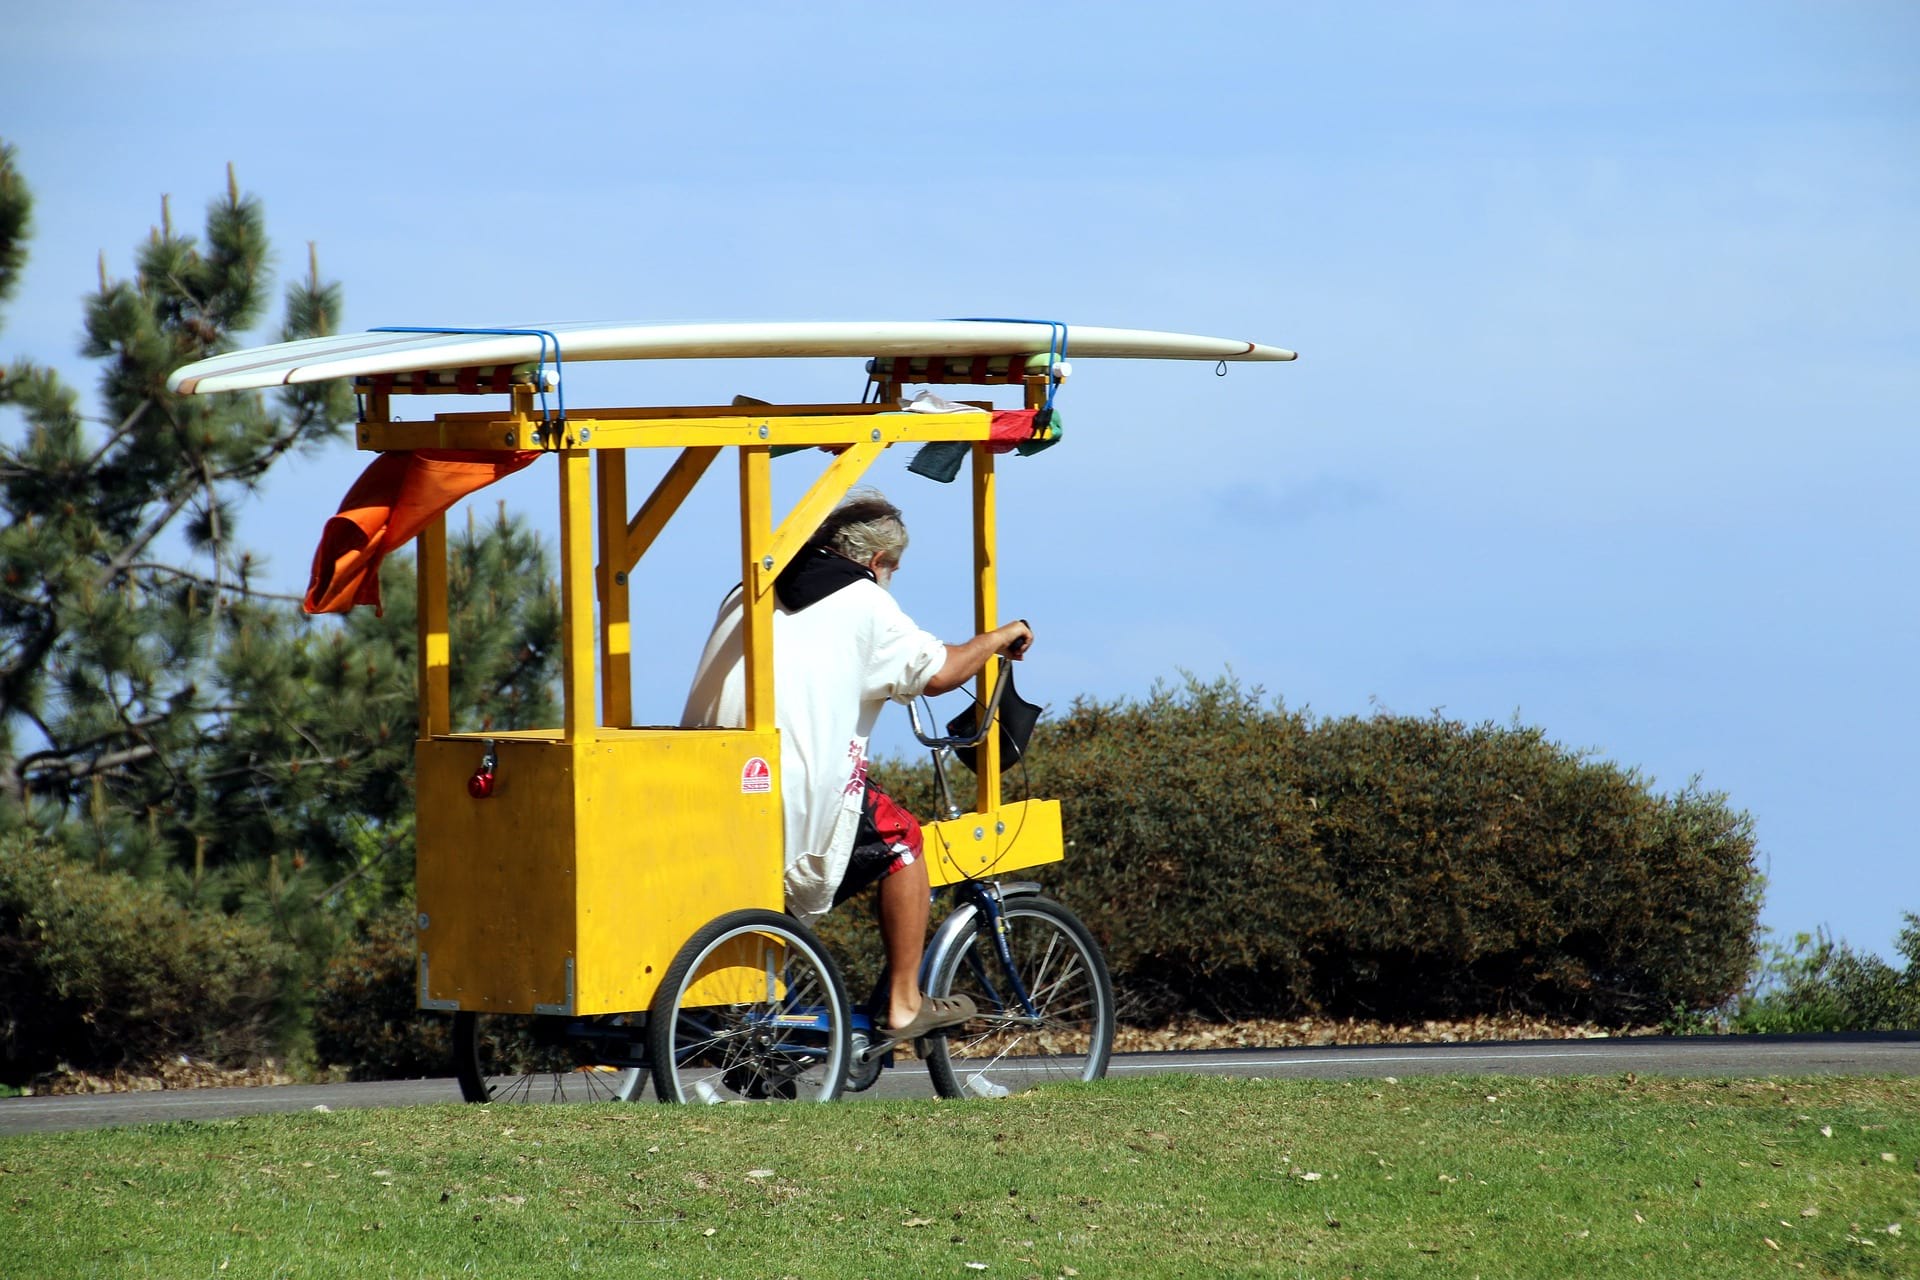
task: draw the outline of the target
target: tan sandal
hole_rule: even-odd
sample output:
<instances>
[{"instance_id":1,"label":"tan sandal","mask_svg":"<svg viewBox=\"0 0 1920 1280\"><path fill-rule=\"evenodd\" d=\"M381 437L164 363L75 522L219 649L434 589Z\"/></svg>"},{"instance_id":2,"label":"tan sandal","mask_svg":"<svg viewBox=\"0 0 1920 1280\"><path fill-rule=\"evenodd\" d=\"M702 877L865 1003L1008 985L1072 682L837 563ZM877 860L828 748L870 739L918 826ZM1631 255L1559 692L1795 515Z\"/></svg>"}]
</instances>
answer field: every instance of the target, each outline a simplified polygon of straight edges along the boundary
<instances>
[{"instance_id":1,"label":"tan sandal","mask_svg":"<svg viewBox=\"0 0 1920 1280\"><path fill-rule=\"evenodd\" d=\"M921 1037L933 1031L966 1022L976 1016L977 1008L971 997L961 995L948 997L923 996L920 1011L904 1026L889 1029L887 1035L900 1041Z\"/></svg>"}]
</instances>

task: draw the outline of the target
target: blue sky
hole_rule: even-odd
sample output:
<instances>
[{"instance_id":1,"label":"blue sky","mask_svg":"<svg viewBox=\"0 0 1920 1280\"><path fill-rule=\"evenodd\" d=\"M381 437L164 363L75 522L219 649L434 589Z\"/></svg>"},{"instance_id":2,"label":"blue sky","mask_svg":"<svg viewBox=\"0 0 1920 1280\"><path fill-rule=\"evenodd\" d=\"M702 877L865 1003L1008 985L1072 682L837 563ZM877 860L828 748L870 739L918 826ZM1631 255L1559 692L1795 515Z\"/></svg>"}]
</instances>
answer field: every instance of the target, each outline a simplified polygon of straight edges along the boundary
<instances>
[{"instance_id":1,"label":"blue sky","mask_svg":"<svg viewBox=\"0 0 1920 1280\"><path fill-rule=\"evenodd\" d=\"M1225 671L1323 714L1392 710L1530 723L1675 789L1696 774L1755 815L1770 881L1765 921L1787 933L1821 926L1889 956L1902 909L1920 911L1917 562L1920 380L1920 9L1906 4L1327 5L579 5L149 5L79 2L15 15L0 124L39 200L33 258L0 334L0 359L30 353L92 383L76 342L99 251L120 275L168 191L178 224L195 227L229 160L266 205L285 277L301 270L308 239L347 292L346 327L613 319L903 318L993 314L1222 334L1298 348L1295 366L1080 363L1062 401L1070 436L1058 450L1004 466L1005 605L1040 633L1022 690L1041 701L1143 693L1155 679ZM704 533L732 499L715 481L639 580L656 600L639 710L670 720L730 565ZM570 404L857 397L857 365L714 363L573 370ZM922 622L956 636L970 621L959 540L965 494L906 476L893 459L876 476L914 518L915 546L895 589ZM345 446L278 475L242 525L283 588L299 589L318 527L364 461ZM497 491L550 525L551 479L536 468ZM796 494L813 464L796 458L778 484Z\"/></svg>"}]
</instances>

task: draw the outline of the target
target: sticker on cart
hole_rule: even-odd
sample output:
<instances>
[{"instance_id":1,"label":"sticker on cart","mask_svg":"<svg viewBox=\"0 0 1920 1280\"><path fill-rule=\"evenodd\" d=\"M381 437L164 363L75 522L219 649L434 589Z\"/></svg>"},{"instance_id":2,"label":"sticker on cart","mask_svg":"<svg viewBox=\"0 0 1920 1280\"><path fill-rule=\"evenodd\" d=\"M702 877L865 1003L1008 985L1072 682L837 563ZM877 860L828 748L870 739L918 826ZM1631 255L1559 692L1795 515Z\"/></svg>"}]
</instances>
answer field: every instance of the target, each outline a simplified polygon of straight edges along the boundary
<instances>
[{"instance_id":1,"label":"sticker on cart","mask_svg":"<svg viewBox=\"0 0 1920 1280\"><path fill-rule=\"evenodd\" d=\"M768 794L771 790L771 771L766 758L756 756L749 759L744 765L741 773L740 790L742 794Z\"/></svg>"}]
</instances>

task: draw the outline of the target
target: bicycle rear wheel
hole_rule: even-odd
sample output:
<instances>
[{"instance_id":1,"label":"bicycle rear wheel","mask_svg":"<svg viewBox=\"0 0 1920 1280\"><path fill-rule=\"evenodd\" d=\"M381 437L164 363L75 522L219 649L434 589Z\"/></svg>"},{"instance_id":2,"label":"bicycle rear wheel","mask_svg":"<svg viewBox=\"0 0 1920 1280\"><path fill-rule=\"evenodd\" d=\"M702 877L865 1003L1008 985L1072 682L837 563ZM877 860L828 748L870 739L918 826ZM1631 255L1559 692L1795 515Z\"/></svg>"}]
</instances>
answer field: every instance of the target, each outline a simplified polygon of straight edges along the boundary
<instances>
[{"instance_id":1,"label":"bicycle rear wheel","mask_svg":"<svg viewBox=\"0 0 1920 1280\"><path fill-rule=\"evenodd\" d=\"M1079 918L1061 904L1045 897L1025 895L1006 899L1002 907L1014 972L1010 976L981 917L977 916L928 979L929 995L970 995L979 1009L979 1017L917 1042L937 1092L943 1097L998 1096L1052 1080L1093 1080L1105 1075L1114 1036L1114 1000L1108 970L1098 945ZM1024 987L1031 1007L1021 1001L1016 987Z\"/></svg>"},{"instance_id":2,"label":"bicycle rear wheel","mask_svg":"<svg viewBox=\"0 0 1920 1280\"><path fill-rule=\"evenodd\" d=\"M662 1102L713 1103L732 1101L831 1101L844 1090L849 1064L851 1008L839 971L820 941L795 919L766 909L734 911L706 924L681 950L663 978L649 1014L648 1041L656 1093Z\"/></svg>"}]
</instances>

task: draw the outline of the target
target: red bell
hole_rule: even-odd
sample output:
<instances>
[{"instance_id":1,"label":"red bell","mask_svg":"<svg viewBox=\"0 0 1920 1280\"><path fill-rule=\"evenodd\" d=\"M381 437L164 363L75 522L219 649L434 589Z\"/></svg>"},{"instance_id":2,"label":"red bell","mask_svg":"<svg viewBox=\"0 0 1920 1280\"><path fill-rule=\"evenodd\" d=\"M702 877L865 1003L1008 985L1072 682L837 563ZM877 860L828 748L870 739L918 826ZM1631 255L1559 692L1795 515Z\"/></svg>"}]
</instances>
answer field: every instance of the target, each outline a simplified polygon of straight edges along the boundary
<instances>
[{"instance_id":1,"label":"red bell","mask_svg":"<svg viewBox=\"0 0 1920 1280\"><path fill-rule=\"evenodd\" d=\"M484 755L479 767L468 780L467 787L470 796L477 800L489 798L494 794L497 758L493 742L490 740L485 743Z\"/></svg>"}]
</instances>

